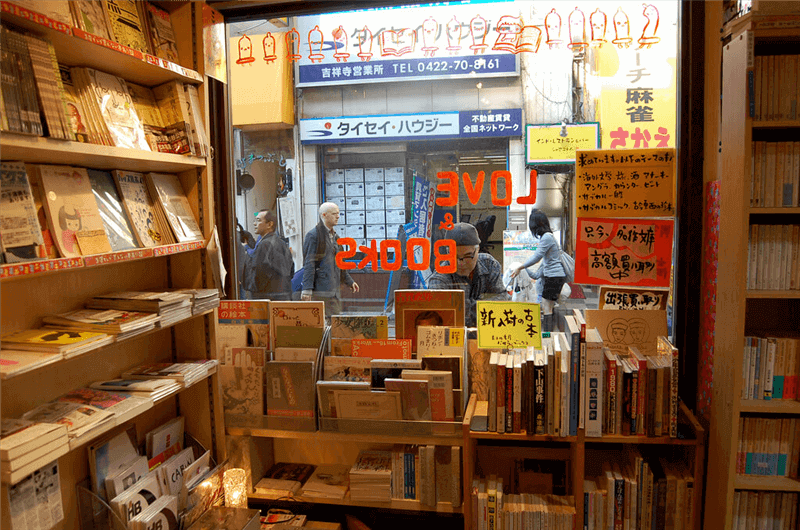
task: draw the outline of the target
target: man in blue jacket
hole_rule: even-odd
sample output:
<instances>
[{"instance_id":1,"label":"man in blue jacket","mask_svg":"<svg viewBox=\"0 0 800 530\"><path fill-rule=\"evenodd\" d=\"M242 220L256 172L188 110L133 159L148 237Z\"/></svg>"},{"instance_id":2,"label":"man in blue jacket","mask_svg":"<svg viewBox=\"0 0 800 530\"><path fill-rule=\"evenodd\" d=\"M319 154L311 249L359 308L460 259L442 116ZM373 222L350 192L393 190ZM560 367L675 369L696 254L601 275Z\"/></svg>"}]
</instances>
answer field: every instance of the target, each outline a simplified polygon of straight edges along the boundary
<instances>
[{"instance_id":1,"label":"man in blue jacket","mask_svg":"<svg viewBox=\"0 0 800 530\"><path fill-rule=\"evenodd\" d=\"M337 242L338 236L334 229L338 223L340 215L339 207L335 203L327 202L321 205L319 209L320 222L305 235L303 246L304 266L301 300L325 300L325 311L328 317L341 313L341 301L340 290L341 284L345 284L355 293L359 292L359 287L346 270L340 270L336 263L335 256L341 249Z\"/></svg>"},{"instance_id":2,"label":"man in blue jacket","mask_svg":"<svg viewBox=\"0 0 800 530\"><path fill-rule=\"evenodd\" d=\"M291 300L291 280L293 272L293 261L289 247L281 238L276 231L277 218L274 213L269 210L260 210L254 220L254 229L258 238L253 249L246 248L247 256L244 269L244 288L252 293L252 299Z\"/></svg>"}]
</instances>

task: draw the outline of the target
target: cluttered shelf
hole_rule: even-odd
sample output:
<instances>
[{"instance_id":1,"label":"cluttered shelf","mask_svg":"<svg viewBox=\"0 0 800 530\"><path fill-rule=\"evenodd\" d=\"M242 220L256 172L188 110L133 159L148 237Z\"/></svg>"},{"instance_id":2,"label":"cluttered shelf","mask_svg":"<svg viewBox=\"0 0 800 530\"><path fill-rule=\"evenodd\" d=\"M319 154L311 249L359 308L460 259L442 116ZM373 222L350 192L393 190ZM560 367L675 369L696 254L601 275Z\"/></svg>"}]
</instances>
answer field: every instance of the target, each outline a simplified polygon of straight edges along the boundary
<instances>
[{"instance_id":1,"label":"cluttered shelf","mask_svg":"<svg viewBox=\"0 0 800 530\"><path fill-rule=\"evenodd\" d=\"M58 60L66 64L97 68L148 86L153 86L173 80L197 84L202 83L203 77L197 72L159 57L139 51L50 18L41 14L16 5L12 2L2 1L0 5L4 20L44 36L53 42Z\"/></svg>"},{"instance_id":2,"label":"cluttered shelf","mask_svg":"<svg viewBox=\"0 0 800 530\"><path fill-rule=\"evenodd\" d=\"M99 266L166 256L203 249L206 244L202 241L193 241L155 247L121 251L82 257L49 259L5 264L0 265L0 280L6 281L62 271Z\"/></svg>"}]
</instances>

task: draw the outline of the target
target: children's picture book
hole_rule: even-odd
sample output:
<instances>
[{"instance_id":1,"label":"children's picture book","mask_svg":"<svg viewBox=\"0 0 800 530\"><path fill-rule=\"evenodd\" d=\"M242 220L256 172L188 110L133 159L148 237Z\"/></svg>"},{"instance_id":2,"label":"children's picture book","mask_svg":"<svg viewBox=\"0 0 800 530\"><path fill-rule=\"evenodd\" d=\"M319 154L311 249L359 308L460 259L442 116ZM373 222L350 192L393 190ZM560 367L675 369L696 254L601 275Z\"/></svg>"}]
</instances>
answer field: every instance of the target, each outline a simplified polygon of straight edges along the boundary
<instances>
[{"instance_id":1,"label":"children's picture book","mask_svg":"<svg viewBox=\"0 0 800 530\"><path fill-rule=\"evenodd\" d=\"M80 85L82 80L88 83L85 88L88 95L89 105L94 105L110 136L114 146L132 149L151 151L144 134L143 126L134 106L125 81L120 77L90 68L79 69L73 68L73 77L75 70L83 70L85 77L78 75L76 82Z\"/></svg>"},{"instance_id":2,"label":"children's picture book","mask_svg":"<svg viewBox=\"0 0 800 530\"><path fill-rule=\"evenodd\" d=\"M259 366L246 367L222 365L217 368L222 392L223 409L226 413L256 416L262 416L264 411L263 400L263 368Z\"/></svg>"},{"instance_id":3,"label":"children's picture book","mask_svg":"<svg viewBox=\"0 0 800 530\"><path fill-rule=\"evenodd\" d=\"M144 174L135 172L118 170L115 173L115 179L126 211L133 225L140 247L153 247L167 243L165 228L160 225L153 200L148 191Z\"/></svg>"},{"instance_id":4,"label":"children's picture book","mask_svg":"<svg viewBox=\"0 0 800 530\"><path fill-rule=\"evenodd\" d=\"M33 194L24 163L18 162L3 161L0 165L0 243L6 262L11 262L29 259L37 259L38 255L38 248L44 244L33 198Z\"/></svg>"},{"instance_id":5,"label":"children's picture book","mask_svg":"<svg viewBox=\"0 0 800 530\"><path fill-rule=\"evenodd\" d=\"M107 39L111 38L109 32L105 12L102 3L94 0L75 0L69 3L73 14L73 18L80 29L97 36Z\"/></svg>"},{"instance_id":6,"label":"children's picture book","mask_svg":"<svg viewBox=\"0 0 800 530\"><path fill-rule=\"evenodd\" d=\"M102 3L106 10L106 16L108 23L109 32L114 40L120 44L149 54L149 49L143 28L135 1L131 0L104 0Z\"/></svg>"},{"instance_id":7,"label":"children's picture book","mask_svg":"<svg viewBox=\"0 0 800 530\"><path fill-rule=\"evenodd\" d=\"M271 337L270 350L274 350L276 343L276 335L278 327L307 327L324 329L325 325L324 301L272 301L270 304L270 323ZM283 343L282 346L292 346L292 344Z\"/></svg>"},{"instance_id":8,"label":"children's picture book","mask_svg":"<svg viewBox=\"0 0 800 530\"><path fill-rule=\"evenodd\" d=\"M174 63L178 63L178 51L173 26L168 12L149 2L147 4L147 11L149 18L150 39L152 43L155 55Z\"/></svg>"},{"instance_id":9,"label":"children's picture book","mask_svg":"<svg viewBox=\"0 0 800 530\"><path fill-rule=\"evenodd\" d=\"M323 358L323 376L325 381L358 381L371 382L370 364L372 359L364 357L335 357L329 356Z\"/></svg>"},{"instance_id":10,"label":"children's picture book","mask_svg":"<svg viewBox=\"0 0 800 530\"><path fill-rule=\"evenodd\" d=\"M314 362L309 362L270 361L266 367L266 413L270 416L280 416L300 418L313 418L315 414L315 389Z\"/></svg>"},{"instance_id":11,"label":"children's picture book","mask_svg":"<svg viewBox=\"0 0 800 530\"><path fill-rule=\"evenodd\" d=\"M417 326L447 326L464 327L464 291L460 290L396 290L394 303L395 317L395 338L412 339L412 347L416 348L417 340Z\"/></svg>"},{"instance_id":12,"label":"children's picture book","mask_svg":"<svg viewBox=\"0 0 800 530\"><path fill-rule=\"evenodd\" d=\"M411 339L352 339L352 357L367 357L377 359L412 359L412 343Z\"/></svg>"},{"instance_id":13,"label":"children's picture book","mask_svg":"<svg viewBox=\"0 0 800 530\"><path fill-rule=\"evenodd\" d=\"M112 250L121 251L140 247L133 233L133 228L127 213L124 208L113 176L110 172L92 169L87 169L88 174L93 192Z\"/></svg>"},{"instance_id":14,"label":"children's picture book","mask_svg":"<svg viewBox=\"0 0 800 530\"><path fill-rule=\"evenodd\" d=\"M266 349L270 347L269 301L255 301L221 300L218 313L218 327L216 335L218 351L225 352L227 348L235 348L257 347Z\"/></svg>"},{"instance_id":15,"label":"children's picture book","mask_svg":"<svg viewBox=\"0 0 800 530\"><path fill-rule=\"evenodd\" d=\"M226 365L244 367L252 367L256 366L264 368L265 362L269 360L267 348L261 347L225 347L223 353L224 357L221 360L221 364Z\"/></svg>"},{"instance_id":16,"label":"children's picture book","mask_svg":"<svg viewBox=\"0 0 800 530\"><path fill-rule=\"evenodd\" d=\"M197 223L186 195L177 176L173 174L157 173L148 173L147 178L155 191L163 212L169 223L177 240L181 242L200 240L204 239L203 233Z\"/></svg>"},{"instance_id":17,"label":"children's picture book","mask_svg":"<svg viewBox=\"0 0 800 530\"><path fill-rule=\"evenodd\" d=\"M666 311L656 310L643 311L639 310L586 310L585 317L587 327L595 327L599 331L604 343L613 353L623 356L627 355L628 346L636 346L644 356L657 355L657 339L659 335L668 336Z\"/></svg>"},{"instance_id":18,"label":"children's picture book","mask_svg":"<svg viewBox=\"0 0 800 530\"><path fill-rule=\"evenodd\" d=\"M428 385L428 381L420 380L410 380L389 378L384 381L385 387L388 392L399 392L401 397L402 411L402 419L409 420L421 420L428 421L432 420L431 413Z\"/></svg>"},{"instance_id":19,"label":"children's picture book","mask_svg":"<svg viewBox=\"0 0 800 530\"><path fill-rule=\"evenodd\" d=\"M111 252L111 247L105 231L101 216L91 188L91 183L86 169L64 166L39 165L34 167L38 170L44 196L44 203L47 213L50 229L60 254L65 257L70 257Z\"/></svg>"}]
</instances>

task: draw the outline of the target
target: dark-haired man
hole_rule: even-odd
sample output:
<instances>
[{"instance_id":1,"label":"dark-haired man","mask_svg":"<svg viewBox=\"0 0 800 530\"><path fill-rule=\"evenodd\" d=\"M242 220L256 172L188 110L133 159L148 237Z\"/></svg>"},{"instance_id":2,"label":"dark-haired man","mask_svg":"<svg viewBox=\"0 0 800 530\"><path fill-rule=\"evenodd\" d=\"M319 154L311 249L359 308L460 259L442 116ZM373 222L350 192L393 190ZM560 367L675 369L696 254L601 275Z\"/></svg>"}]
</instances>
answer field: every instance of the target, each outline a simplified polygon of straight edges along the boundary
<instances>
[{"instance_id":1,"label":"dark-haired man","mask_svg":"<svg viewBox=\"0 0 800 530\"><path fill-rule=\"evenodd\" d=\"M251 292L253 299L291 300L291 280L293 272L293 261L289 247L279 235L276 230L277 219L274 213L267 209L257 212L254 222L254 232L258 237L254 248L248 252L244 275L244 288Z\"/></svg>"}]
</instances>

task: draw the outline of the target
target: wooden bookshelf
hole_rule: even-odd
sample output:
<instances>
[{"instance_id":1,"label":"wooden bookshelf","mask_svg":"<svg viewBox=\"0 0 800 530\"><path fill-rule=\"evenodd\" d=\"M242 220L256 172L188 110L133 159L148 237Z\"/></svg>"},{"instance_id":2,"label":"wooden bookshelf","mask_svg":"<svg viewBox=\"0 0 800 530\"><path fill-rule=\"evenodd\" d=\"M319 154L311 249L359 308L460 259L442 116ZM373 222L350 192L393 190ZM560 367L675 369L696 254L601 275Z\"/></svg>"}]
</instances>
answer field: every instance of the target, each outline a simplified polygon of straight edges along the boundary
<instances>
[{"instance_id":1,"label":"wooden bookshelf","mask_svg":"<svg viewBox=\"0 0 800 530\"><path fill-rule=\"evenodd\" d=\"M740 490L782 491L783 492L800 492L800 480L786 477L747 476L743 475L738 475L735 479L734 484L734 488Z\"/></svg>"}]
</instances>

